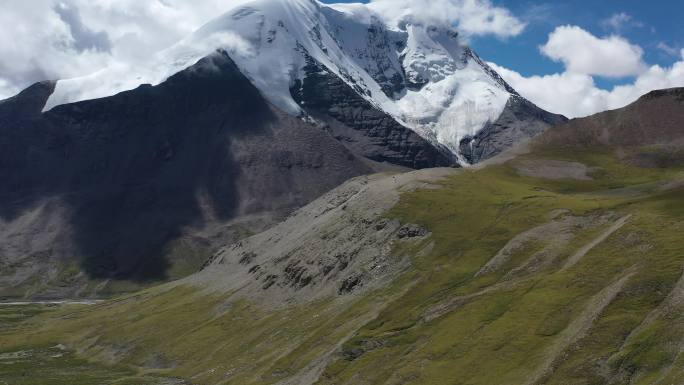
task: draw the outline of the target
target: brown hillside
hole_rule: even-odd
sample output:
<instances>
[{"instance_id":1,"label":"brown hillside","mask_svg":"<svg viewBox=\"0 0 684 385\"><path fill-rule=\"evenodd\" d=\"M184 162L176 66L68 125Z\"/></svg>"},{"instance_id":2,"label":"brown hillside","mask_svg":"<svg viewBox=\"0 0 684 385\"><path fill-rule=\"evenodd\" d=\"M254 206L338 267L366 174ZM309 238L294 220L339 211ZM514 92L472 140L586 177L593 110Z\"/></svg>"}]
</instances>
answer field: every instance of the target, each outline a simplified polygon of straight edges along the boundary
<instances>
[{"instance_id":1,"label":"brown hillside","mask_svg":"<svg viewBox=\"0 0 684 385\"><path fill-rule=\"evenodd\" d=\"M567 147L583 147L608 146L622 147L660 145L673 145L679 148L684 147L684 88L673 88L664 90L652 91L625 108L608 111L584 118L574 119L553 129L548 131L540 137L538 143L556 145Z\"/></svg>"}]
</instances>

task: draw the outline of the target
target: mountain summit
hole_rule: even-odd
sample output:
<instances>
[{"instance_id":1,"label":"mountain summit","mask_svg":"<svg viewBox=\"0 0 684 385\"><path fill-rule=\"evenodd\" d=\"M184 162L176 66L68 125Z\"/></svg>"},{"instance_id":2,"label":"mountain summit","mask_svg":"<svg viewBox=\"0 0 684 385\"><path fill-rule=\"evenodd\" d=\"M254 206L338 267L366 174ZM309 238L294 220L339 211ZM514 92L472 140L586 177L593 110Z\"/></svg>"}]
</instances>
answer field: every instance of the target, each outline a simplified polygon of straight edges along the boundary
<instances>
[{"instance_id":1,"label":"mountain summit","mask_svg":"<svg viewBox=\"0 0 684 385\"><path fill-rule=\"evenodd\" d=\"M111 67L87 77L60 81L45 106L46 111L58 105L107 96L136 87L144 83L159 84L173 74L192 65L215 50L225 51L268 101L281 110L296 116L317 115L309 106L308 83L339 81L341 87L353 90L353 97L390 116L399 124L412 130L437 147L443 147L456 156L460 163L472 163L491 156L521 139L536 135L549 125L559 123L563 118L541 111L522 98L466 44L455 29L448 25L427 25L407 18L391 25L365 4L324 4L314 0L255 0L237 6L210 22L182 41L133 68ZM524 127L514 127L515 135L507 135L507 143L474 141L483 130L492 135L491 129L508 110L521 108L521 103L525 105L523 116L517 111L515 121L526 120ZM479 146L496 148L472 149Z\"/></svg>"}]
</instances>

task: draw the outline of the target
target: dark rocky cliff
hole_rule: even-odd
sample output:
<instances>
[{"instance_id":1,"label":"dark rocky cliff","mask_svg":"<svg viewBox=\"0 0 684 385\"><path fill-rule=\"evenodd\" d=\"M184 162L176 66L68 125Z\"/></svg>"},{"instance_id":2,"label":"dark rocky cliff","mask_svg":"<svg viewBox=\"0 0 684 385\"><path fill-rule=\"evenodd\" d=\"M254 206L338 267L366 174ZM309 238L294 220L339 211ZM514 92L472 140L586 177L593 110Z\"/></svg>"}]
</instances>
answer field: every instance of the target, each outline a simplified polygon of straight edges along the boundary
<instances>
[{"instance_id":1,"label":"dark rocky cliff","mask_svg":"<svg viewBox=\"0 0 684 385\"><path fill-rule=\"evenodd\" d=\"M383 162L415 169L435 167L446 167L456 165L457 159L447 148L433 145L410 129L402 125L389 115L372 105L338 77L328 71L322 66L311 59L305 68L306 74L304 82L295 84L291 91L296 100L305 111L317 120L325 124L325 128L338 140L356 153L377 162Z\"/></svg>"},{"instance_id":2,"label":"dark rocky cliff","mask_svg":"<svg viewBox=\"0 0 684 385\"><path fill-rule=\"evenodd\" d=\"M489 122L476 136L464 138L460 144L460 150L462 155L469 163L474 164L495 156L521 142L539 135L551 127L566 122L567 118L561 115L553 114L541 109L529 101L517 95L512 95L500 117L494 122Z\"/></svg>"}]
</instances>

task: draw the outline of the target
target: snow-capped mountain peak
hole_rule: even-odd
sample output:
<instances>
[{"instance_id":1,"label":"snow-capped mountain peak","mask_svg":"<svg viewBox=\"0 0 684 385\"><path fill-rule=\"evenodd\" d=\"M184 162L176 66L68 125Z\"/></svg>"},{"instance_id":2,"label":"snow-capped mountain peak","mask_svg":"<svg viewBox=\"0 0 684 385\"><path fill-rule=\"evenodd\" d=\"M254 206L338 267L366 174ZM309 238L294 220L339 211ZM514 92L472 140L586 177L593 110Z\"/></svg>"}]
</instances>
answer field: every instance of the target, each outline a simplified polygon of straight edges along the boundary
<instances>
[{"instance_id":1,"label":"snow-capped mountain peak","mask_svg":"<svg viewBox=\"0 0 684 385\"><path fill-rule=\"evenodd\" d=\"M57 105L107 96L145 84L157 84L215 51L222 50L228 53L241 70L273 105L293 115L303 115L307 113L292 97L291 88L298 82L306 82L305 66L309 60L313 60L348 84L363 98L430 141L444 145L457 155L463 137L473 136L489 122L494 122L501 114L513 91L463 43L454 29L447 26L433 26L405 21L397 25L390 25L368 7L361 4L323 4L315 0L254 0L231 9L176 45L151 57L148 62L136 64L135 68L114 66L82 78L59 81L44 110L49 110Z\"/></svg>"}]
</instances>

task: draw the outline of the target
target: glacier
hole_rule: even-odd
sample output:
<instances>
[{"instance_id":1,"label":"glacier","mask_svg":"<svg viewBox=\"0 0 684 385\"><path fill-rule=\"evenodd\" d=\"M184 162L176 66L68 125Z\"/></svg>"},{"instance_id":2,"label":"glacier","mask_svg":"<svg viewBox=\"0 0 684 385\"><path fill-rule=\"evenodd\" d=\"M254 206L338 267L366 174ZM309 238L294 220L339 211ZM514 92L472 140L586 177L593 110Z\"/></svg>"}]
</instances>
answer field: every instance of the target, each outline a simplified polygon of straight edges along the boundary
<instances>
[{"instance_id":1,"label":"glacier","mask_svg":"<svg viewBox=\"0 0 684 385\"><path fill-rule=\"evenodd\" d=\"M448 25L423 25L407 20L391 24L365 4L324 4L314 0L256 0L242 2L168 49L151 55L144 63L116 64L84 77L57 81L55 90L46 103L44 112L63 104L110 96L146 84L157 85L217 50L226 51L246 76L273 105L290 114L305 116L307 112L292 98L291 89L298 81L306 82L304 68L308 59L313 59L347 83L366 100L431 142L445 146L458 156L462 138L473 136L500 116L514 91L468 47L455 29Z\"/></svg>"}]
</instances>

